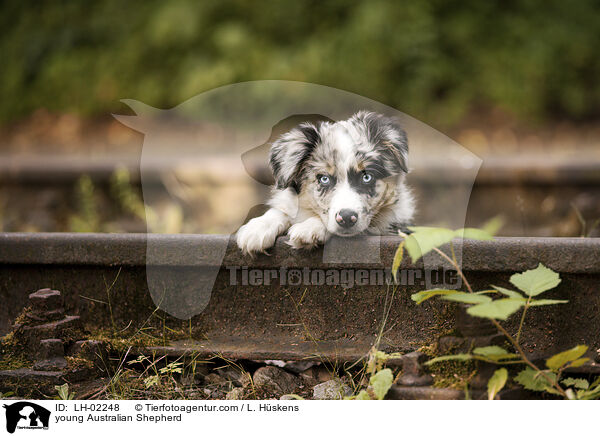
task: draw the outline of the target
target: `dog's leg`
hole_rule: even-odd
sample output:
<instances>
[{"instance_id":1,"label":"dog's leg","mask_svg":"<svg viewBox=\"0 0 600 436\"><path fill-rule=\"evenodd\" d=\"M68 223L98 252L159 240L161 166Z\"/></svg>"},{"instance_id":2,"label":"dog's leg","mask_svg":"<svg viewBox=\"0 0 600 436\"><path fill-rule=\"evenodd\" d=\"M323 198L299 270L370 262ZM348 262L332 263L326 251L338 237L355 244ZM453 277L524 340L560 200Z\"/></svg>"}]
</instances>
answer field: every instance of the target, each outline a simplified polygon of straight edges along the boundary
<instances>
[{"instance_id":1,"label":"dog's leg","mask_svg":"<svg viewBox=\"0 0 600 436\"><path fill-rule=\"evenodd\" d=\"M265 253L267 249L273 246L277 237L282 234L289 228L291 221L290 216L278 209L270 208L264 215L252 219L238 230L236 239L239 247L244 253L250 254L258 252Z\"/></svg>"},{"instance_id":2,"label":"dog's leg","mask_svg":"<svg viewBox=\"0 0 600 436\"><path fill-rule=\"evenodd\" d=\"M315 216L293 225L288 230L289 241L287 243L291 246L296 249L304 248L307 249L316 247L317 245L325 243L330 236L330 234L327 230L321 219Z\"/></svg>"}]
</instances>

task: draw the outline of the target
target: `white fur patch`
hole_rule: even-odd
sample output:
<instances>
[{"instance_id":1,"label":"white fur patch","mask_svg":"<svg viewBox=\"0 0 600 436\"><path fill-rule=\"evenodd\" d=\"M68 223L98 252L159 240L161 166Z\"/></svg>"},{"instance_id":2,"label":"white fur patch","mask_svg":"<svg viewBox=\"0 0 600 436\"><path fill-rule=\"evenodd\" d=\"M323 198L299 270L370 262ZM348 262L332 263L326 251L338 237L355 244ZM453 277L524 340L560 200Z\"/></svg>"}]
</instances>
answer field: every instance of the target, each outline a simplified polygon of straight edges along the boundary
<instances>
[{"instance_id":1,"label":"white fur patch","mask_svg":"<svg viewBox=\"0 0 600 436\"><path fill-rule=\"evenodd\" d=\"M289 239L288 244L296 249L305 248L313 248L320 244L323 244L330 236L325 226L319 217L312 217L293 225L289 228L288 233Z\"/></svg>"},{"instance_id":2,"label":"white fur patch","mask_svg":"<svg viewBox=\"0 0 600 436\"><path fill-rule=\"evenodd\" d=\"M267 249L273 246L278 236L284 233L291 223L288 215L276 209L271 209L263 215L252 219L238 230L236 241L240 249L245 253L250 254L258 252L265 253Z\"/></svg>"}]
</instances>

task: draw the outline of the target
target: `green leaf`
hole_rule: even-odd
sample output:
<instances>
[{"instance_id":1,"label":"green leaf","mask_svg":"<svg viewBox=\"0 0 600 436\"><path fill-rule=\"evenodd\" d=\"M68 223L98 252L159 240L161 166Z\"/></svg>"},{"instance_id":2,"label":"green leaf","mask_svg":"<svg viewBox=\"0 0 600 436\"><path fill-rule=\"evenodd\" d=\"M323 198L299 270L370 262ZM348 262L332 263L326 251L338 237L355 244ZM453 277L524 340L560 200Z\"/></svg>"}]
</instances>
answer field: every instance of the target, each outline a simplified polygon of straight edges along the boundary
<instances>
[{"instance_id":1,"label":"green leaf","mask_svg":"<svg viewBox=\"0 0 600 436\"><path fill-rule=\"evenodd\" d=\"M562 380L561 383L566 386L572 386L578 389L583 389L587 390L589 387L589 383L587 380L583 379L565 378L567 379Z\"/></svg>"},{"instance_id":2,"label":"green leaf","mask_svg":"<svg viewBox=\"0 0 600 436\"><path fill-rule=\"evenodd\" d=\"M492 285L493 288L497 291L508 297L518 299L524 297L519 292L511 290L501 287Z\"/></svg>"},{"instance_id":3,"label":"green leaf","mask_svg":"<svg viewBox=\"0 0 600 436\"><path fill-rule=\"evenodd\" d=\"M431 227L409 227L414 232L405 239L405 247L411 258L413 263L426 254L435 248L437 248L451 241L455 235L454 231L447 229Z\"/></svg>"},{"instance_id":4,"label":"green leaf","mask_svg":"<svg viewBox=\"0 0 600 436\"><path fill-rule=\"evenodd\" d=\"M147 389L158 384L160 380L160 377L157 375L151 375L153 376L149 376L144 379L144 383Z\"/></svg>"},{"instance_id":5,"label":"green leaf","mask_svg":"<svg viewBox=\"0 0 600 436\"><path fill-rule=\"evenodd\" d=\"M404 249L405 241L402 241L399 245L395 253L392 266L392 273L396 282L398 282L398 270L402 262Z\"/></svg>"},{"instance_id":6,"label":"green leaf","mask_svg":"<svg viewBox=\"0 0 600 436\"><path fill-rule=\"evenodd\" d=\"M539 300L532 300L529 305L530 306L532 307L537 306L551 305L556 304L561 304L568 303L568 300L561 300L545 299L541 299Z\"/></svg>"},{"instance_id":7,"label":"green leaf","mask_svg":"<svg viewBox=\"0 0 600 436\"><path fill-rule=\"evenodd\" d=\"M504 224L504 220L501 216L497 216L489 220L482 226L482 230L491 235L496 235L499 230Z\"/></svg>"},{"instance_id":8,"label":"green leaf","mask_svg":"<svg viewBox=\"0 0 600 436\"><path fill-rule=\"evenodd\" d=\"M488 400L493 400L496 395L504 386L506 382L508 377L508 373L505 367L504 368L497 369L489 380L487 385L488 391Z\"/></svg>"},{"instance_id":9,"label":"green leaf","mask_svg":"<svg viewBox=\"0 0 600 436\"><path fill-rule=\"evenodd\" d=\"M411 295L411 299L418 304L420 304L430 298L440 295L448 295L460 292L455 290L437 289L432 290L420 291Z\"/></svg>"},{"instance_id":10,"label":"green leaf","mask_svg":"<svg viewBox=\"0 0 600 436\"><path fill-rule=\"evenodd\" d=\"M466 228L462 229L455 230L455 236L459 238L465 239L482 240L492 240L493 236L484 230L479 229L475 228Z\"/></svg>"},{"instance_id":11,"label":"green leaf","mask_svg":"<svg viewBox=\"0 0 600 436\"><path fill-rule=\"evenodd\" d=\"M473 350L473 354L480 356L486 357L487 359L497 361L505 359L511 359L519 356L517 354L511 353L498 346L487 346L485 347L478 347Z\"/></svg>"},{"instance_id":12,"label":"green leaf","mask_svg":"<svg viewBox=\"0 0 600 436\"><path fill-rule=\"evenodd\" d=\"M393 374L389 367L380 371L373 375L370 379L370 383L376 396L378 400L383 400L385 396L391 387L393 383Z\"/></svg>"},{"instance_id":13,"label":"green leaf","mask_svg":"<svg viewBox=\"0 0 600 436\"><path fill-rule=\"evenodd\" d=\"M364 390L364 389L360 391L359 394L354 397L355 400L371 400L371 399L366 390Z\"/></svg>"},{"instance_id":14,"label":"green leaf","mask_svg":"<svg viewBox=\"0 0 600 436\"><path fill-rule=\"evenodd\" d=\"M486 295L476 294L464 292L458 292L443 296L442 299L455 302L459 302L469 304L475 304L484 303L492 301L492 299Z\"/></svg>"},{"instance_id":15,"label":"green leaf","mask_svg":"<svg viewBox=\"0 0 600 436\"><path fill-rule=\"evenodd\" d=\"M577 359L569 364L568 366L571 367L579 367L581 366L588 361L589 361L589 358L584 358L586 357L578 359Z\"/></svg>"},{"instance_id":16,"label":"green leaf","mask_svg":"<svg viewBox=\"0 0 600 436\"><path fill-rule=\"evenodd\" d=\"M466 312L473 316L491 319L495 319L506 320L511 315L519 310L525 303L524 301L510 298L505 298L469 307Z\"/></svg>"},{"instance_id":17,"label":"green leaf","mask_svg":"<svg viewBox=\"0 0 600 436\"><path fill-rule=\"evenodd\" d=\"M456 355L452 355L440 356L430 360L425 363L427 365L431 365L439 362L446 361L450 361L454 360L463 361L472 360L473 356L469 354L454 354Z\"/></svg>"},{"instance_id":18,"label":"green leaf","mask_svg":"<svg viewBox=\"0 0 600 436\"><path fill-rule=\"evenodd\" d=\"M596 399L600 398L600 386L598 386L594 387L594 383L592 383L591 387L590 385L590 390L578 391L578 395L579 399L585 400L589 400Z\"/></svg>"},{"instance_id":19,"label":"green leaf","mask_svg":"<svg viewBox=\"0 0 600 436\"><path fill-rule=\"evenodd\" d=\"M473 350L473 354L489 357L501 355L505 355L510 354L508 351L501 347L500 346L492 345L493 346L478 347Z\"/></svg>"},{"instance_id":20,"label":"green leaf","mask_svg":"<svg viewBox=\"0 0 600 436\"><path fill-rule=\"evenodd\" d=\"M515 378L515 380L527 389L535 391L547 391L548 389L552 389L551 385L547 379L547 377L554 383L556 380L556 373L546 372L545 378L540 372L536 371L529 367L520 372Z\"/></svg>"},{"instance_id":21,"label":"green leaf","mask_svg":"<svg viewBox=\"0 0 600 436\"><path fill-rule=\"evenodd\" d=\"M527 295L533 297L556 287L561 281L559 274L546 267L540 263L536 269L526 271L522 273L518 273L511 276L510 281L512 284L521 290Z\"/></svg>"},{"instance_id":22,"label":"green leaf","mask_svg":"<svg viewBox=\"0 0 600 436\"><path fill-rule=\"evenodd\" d=\"M570 362L576 361L587 352L589 346L583 345L578 345L573 348L562 352L555 355L546 360L546 364L549 369L556 370L566 365ZM582 365L585 361L581 362Z\"/></svg>"}]
</instances>

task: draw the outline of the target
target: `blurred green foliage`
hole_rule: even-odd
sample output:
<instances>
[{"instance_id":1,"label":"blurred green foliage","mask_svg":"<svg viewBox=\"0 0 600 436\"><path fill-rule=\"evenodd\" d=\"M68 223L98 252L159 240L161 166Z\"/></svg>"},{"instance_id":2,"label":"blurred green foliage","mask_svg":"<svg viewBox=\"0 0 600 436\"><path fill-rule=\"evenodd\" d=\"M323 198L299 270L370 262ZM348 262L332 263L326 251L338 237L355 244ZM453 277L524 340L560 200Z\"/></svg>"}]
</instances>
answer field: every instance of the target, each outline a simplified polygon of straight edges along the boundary
<instances>
[{"instance_id":1,"label":"blurred green foliage","mask_svg":"<svg viewBox=\"0 0 600 436\"><path fill-rule=\"evenodd\" d=\"M278 1L221 0L129 1L106 0L89 2L48 0L42 2L10 1L1 2L0 122L23 117L40 107L95 116L120 109L120 98L134 98L158 107L171 107L205 90L235 82L264 79L281 79L313 82L340 88L378 100L429 122L452 125L468 113L495 106L529 120L550 121L555 118L585 120L599 115L600 99L600 29L598 1L525 0L521 1L431 0L417 2L384 0Z\"/></svg>"}]
</instances>

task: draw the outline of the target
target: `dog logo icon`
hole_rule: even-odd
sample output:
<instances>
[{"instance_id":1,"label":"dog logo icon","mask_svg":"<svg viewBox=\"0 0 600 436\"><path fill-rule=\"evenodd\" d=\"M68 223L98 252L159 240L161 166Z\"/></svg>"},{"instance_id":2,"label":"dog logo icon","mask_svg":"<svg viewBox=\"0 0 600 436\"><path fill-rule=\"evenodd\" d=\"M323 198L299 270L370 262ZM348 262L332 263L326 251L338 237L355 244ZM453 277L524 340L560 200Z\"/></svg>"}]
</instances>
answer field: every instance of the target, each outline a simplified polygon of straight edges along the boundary
<instances>
[{"instance_id":1,"label":"dog logo icon","mask_svg":"<svg viewBox=\"0 0 600 436\"><path fill-rule=\"evenodd\" d=\"M17 428L22 429L48 429L51 412L43 407L31 402L22 401L8 405L4 405L6 418L6 426L7 432L11 434L14 433Z\"/></svg>"}]
</instances>

